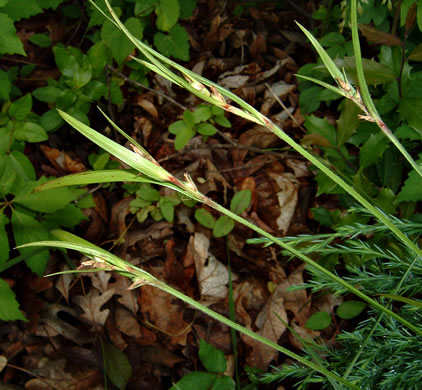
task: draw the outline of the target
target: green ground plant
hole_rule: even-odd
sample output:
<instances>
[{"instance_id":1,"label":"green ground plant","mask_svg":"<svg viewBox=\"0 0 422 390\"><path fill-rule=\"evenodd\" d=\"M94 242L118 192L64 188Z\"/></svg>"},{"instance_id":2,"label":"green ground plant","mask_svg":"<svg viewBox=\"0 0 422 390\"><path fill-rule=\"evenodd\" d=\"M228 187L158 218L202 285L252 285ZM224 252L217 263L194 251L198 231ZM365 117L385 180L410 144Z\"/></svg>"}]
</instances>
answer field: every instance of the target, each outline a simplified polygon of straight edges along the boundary
<instances>
[{"instance_id":1,"label":"green ground plant","mask_svg":"<svg viewBox=\"0 0 422 390\"><path fill-rule=\"evenodd\" d=\"M227 368L227 362L223 352L217 349L205 341L201 339L199 346L199 358L206 371L193 371L186 375L179 381L172 386L170 390L187 390L195 388L199 390L216 389L220 389L235 390L235 383L231 377L223 374Z\"/></svg>"},{"instance_id":2,"label":"green ground plant","mask_svg":"<svg viewBox=\"0 0 422 390\"><path fill-rule=\"evenodd\" d=\"M394 340L405 341L412 346L419 342L422 330L414 310L398 310L390 305L389 298L399 296L398 303L409 298L411 303L417 300L404 296L402 288L408 284L408 277L418 270L422 256L415 237L402 229L404 222L381 209L360 186L348 183L333 172L332 167L287 136L284 132L252 107L227 90L191 72L150 48L134 37L109 6L112 17L109 21L122 30L143 55L144 59L136 61L190 91L204 100L227 111L267 127L329 177L338 186L361 204L362 210L358 213L369 219L365 225L371 233L379 225L383 229L403 252L402 256L384 251L390 258L395 256L400 266L394 279L395 284L384 293L386 298L373 290L366 290L351 277L340 277L318 261L311 258L294 242L277 238L248 222L235 213L219 205L200 193L189 175L185 175L185 180L178 179L165 170L134 140L127 136L131 143L133 152L112 141L66 113L60 112L63 119L109 153L120 159L142 175L129 170L113 171L99 171L70 176L45 184L38 189L58 188L69 185L79 185L97 182L128 181L163 185L212 208L252 229L268 241L280 246L291 255L301 259L307 264L315 282L324 281L323 288L332 288L337 294L353 294L368 304L370 318L363 323L370 323L370 330L352 352L353 357L347 361L351 365L345 366L344 354L336 366L333 351L330 360L315 359L313 354L301 356L265 339L201 305L183 294L153 277L144 271L131 265L111 254L69 233L57 230L53 233L60 241L43 241L25 245L25 247L42 246L65 248L79 250L91 259L88 263L92 268L114 270L133 279L133 288L147 284L160 288L216 319L298 361L296 365L283 366L278 373L272 374L271 381L291 375L306 378L300 385L304 388L310 383L318 382L338 388L342 385L351 388L367 388L367 381L373 381L377 384L386 382L389 377L394 382L398 376L393 375L391 370L373 374L368 364L354 366L362 356L374 355L372 362L376 365L380 356L373 352L363 353L371 343L384 342L385 348L391 348L399 342L386 346L384 335L395 335ZM333 62L327 53L311 34L302 28L316 48L337 85L333 87L329 84L316 80L319 84L357 104L363 112L363 119L373 121L415 169L416 175L420 174L421 168L391 133L377 111L370 97L364 77L357 34L356 1L352 1L352 34L357 77L360 89L356 89L344 72ZM419 372L412 367L410 372L400 377L401 383L412 385L410 373ZM383 320L391 326L382 330L378 339L378 326ZM388 262L383 261L381 265L390 271ZM184 78L173 72L172 68L182 73ZM380 253L379 259L386 258ZM235 107L232 103L237 103L240 107ZM387 329L390 333L382 334ZM376 246L369 248L375 251Z\"/></svg>"}]
</instances>

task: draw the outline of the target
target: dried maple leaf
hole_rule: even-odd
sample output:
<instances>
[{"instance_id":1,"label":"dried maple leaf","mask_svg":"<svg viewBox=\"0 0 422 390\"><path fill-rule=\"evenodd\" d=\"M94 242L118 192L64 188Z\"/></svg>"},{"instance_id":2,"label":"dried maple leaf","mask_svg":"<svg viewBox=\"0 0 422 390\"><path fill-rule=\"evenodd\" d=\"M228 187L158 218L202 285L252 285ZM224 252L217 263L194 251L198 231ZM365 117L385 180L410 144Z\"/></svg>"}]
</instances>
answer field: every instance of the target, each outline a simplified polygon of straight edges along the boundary
<instances>
[{"instance_id":1,"label":"dried maple leaf","mask_svg":"<svg viewBox=\"0 0 422 390\"><path fill-rule=\"evenodd\" d=\"M80 306L84 313L79 317L92 326L94 329L99 326L103 327L106 321L110 311L109 309L100 310L105 303L109 301L114 294L114 289L108 290L101 294L96 288L92 288L90 292L86 295L82 296L75 296L73 299L74 303Z\"/></svg>"},{"instance_id":2,"label":"dried maple leaf","mask_svg":"<svg viewBox=\"0 0 422 390\"><path fill-rule=\"evenodd\" d=\"M183 320L183 311L177 303L173 303L175 299L169 294L152 286L143 286L140 291L140 307L146 318L148 318L152 326L170 337L172 344L186 345L186 335L190 332L191 326Z\"/></svg>"}]
</instances>

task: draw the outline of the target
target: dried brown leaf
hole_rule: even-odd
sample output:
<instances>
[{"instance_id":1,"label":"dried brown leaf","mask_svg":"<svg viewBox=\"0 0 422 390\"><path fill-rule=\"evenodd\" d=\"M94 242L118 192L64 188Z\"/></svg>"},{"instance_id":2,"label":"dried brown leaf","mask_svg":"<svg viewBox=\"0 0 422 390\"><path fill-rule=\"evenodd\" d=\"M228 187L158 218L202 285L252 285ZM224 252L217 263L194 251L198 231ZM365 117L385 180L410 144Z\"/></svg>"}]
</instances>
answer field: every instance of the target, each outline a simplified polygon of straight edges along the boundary
<instances>
[{"instance_id":1,"label":"dried brown leaf","mask_svg":"<svg viewBox=\"0 0 422 390\"><path fill-rule=\"evenodd\" d=\"M372 26L367 24L359 24L359 28L362 34L366 37L369 42L376 44L383 44L389 46L401 46L401 40L396 36L390 33L379 30Z\"/></svg>"},{"instance_id":2,"label":"dried brown leaf","mask_svg":"<svg viewBox=\"0 0 422 390\"><path fill-rule=\"evenodd\" d=\"M110 310L108 309L101 310L102 306L111 299L114 294L114 289L108 290L101 294L96 288L92 288L88 294L83 296L81 295L73 297L74 304L75 303L82 308L83 312L79 317L92 326L94 329L100 326L104 326L106 320L109 314Z\"/></svg>"}]
</instances>

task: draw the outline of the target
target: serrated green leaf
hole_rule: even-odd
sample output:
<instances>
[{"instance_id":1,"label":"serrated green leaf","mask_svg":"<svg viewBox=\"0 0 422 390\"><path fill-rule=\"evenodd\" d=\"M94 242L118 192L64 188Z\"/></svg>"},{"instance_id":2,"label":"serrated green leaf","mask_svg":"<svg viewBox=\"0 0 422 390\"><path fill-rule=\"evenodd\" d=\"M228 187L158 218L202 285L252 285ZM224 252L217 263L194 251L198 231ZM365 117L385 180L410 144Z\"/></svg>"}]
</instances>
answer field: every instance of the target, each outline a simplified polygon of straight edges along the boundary
<instances>
[{"instance_id":1,"label":"serrated green leaf","mask_svg":"<svg viewBox=\"0 0 422 390\"><path fill-rule=\"evenodd\" d=\"M197 130L199 134L206 136L211 136L217 133L217 128L211 124L209 123L202 123L197 126Z\"/></svg>"},{"instance_id":2,"label":"serrated green leaf","mask_svg":"<svg viewBox=\"0 0 422 390\"><path fill-rule=\"evenodd\" d=\"M396 198L396 202L399 203L403 202L420 201L422 200L422 177L415 171L411 171L408 178L405 182L399 193Z\"/></svg>"},{"instance_id":3,"label":"serrated green leaf","mask_svg":"<svg viewBox=\"0 0 422 390\"><path fill-rule=\"evenodd\" d=\"M193 390L191 389L200 390L208 390L212 388L218 377L214 374L199 371L195 371L187 374L183 378L170 388L170 390Z\"/></svg>"},{"instance_id":4,"label":"serrated green leaf","mask_svg":"<svg viewBox=\"0 0 422 390\"><path fill-rule=\"evenodd\" d=\"M0 71L0 100L3 100L8 101L10 98L10 94L12 85L11 81L10 81L7 73L1 70Z\"/></svg>"},{"instance_id":5,"label":"serrated green leaf","mask_svg":"<svg viewBox=\"0 0 422 390\"><path fill-rule=\"evenodd\" d=\"M205 209L203 208L198 208L197 210L196 208L194 215L196 220L203 226L212 230L215 224L215 220L211 213Z\"/></svg>"},{"instance_id":6,"label":"serrated green leaf","mask_svg":"<svg viewBox=\"0 0 422 390\"><path fill-rule=\"evenodd\" d=\"M340 305L338 307L336 311L337 315L341 318L346 320L351 319L357 316L365 309L366 305L365 303L361 301L350 300L345 302L344 302Z\"/></svg>"},{"instance_id":7,"label":"serrated green leaf","mask_svg":"<svg viewBox=\"0 0 422 390\"><path fill-rule=\"evenodd\" d=\"M223 215L223 216L219 217L216 222L213 228L213 236L217 238L223 237L229 234L233 229L235 225L235 221L227 216Z\"/></svg>"},{"instance_id":8,"label":"serrated green leaf","mask_svg":"<svg viewBox=\"0 0 422 390\"><path fill-rule=\"evenodd\" d=\"M63 208L71 202L86 192L85 190L72 188L73 187L62 187L40 192L32 192L38 184L41 184L46 181L41 179L37 182L28 184L24 190L14 198L14 202L22 205L32 210L45 213L52 213Z\"/></svg>"},{"instance_id":9,"label":"serrated green leaf","mask_svg":"<svg viewBox=\"0 0 422 390\"><path fill-rule=\"evenodd\" d=\"M183 61L189 61L189 38L187 32L181 25L177 24L172 27L168 34L166 34L159 32L154 35L154 44L159 51L164 55L168 57L172 56Z\"/></svg>"},{"instance_id":10,"label":"serrated green leaf","mask_svg":"<svg viewBox=\"0 0 422 390\"><path fill-rule=\"evenodd\" d=\"M32 164L28 158L21 152L17 151L13 151L6 157L8 166L11 167L10 170L16 172L16 179L12 188L11 189L11 194L16 194L20 189L22 185L30 181L35 181L36 176L34 168Z\"/></svg>"},{"instance_id":11,"label":"serrated green leaf","mask_svg":"<svg viewBox=\"0 0 422 390\"><path fill-rule=\"evenodd\" d=\"M104 341L102 345L104 365L105 371L107 375L113 383L117 387L122 390L125 389L128 382L132 374L132 368L128 359L125 354L113 345Z\"/></svg>"},{"instance_id":12,"label":"serrated green leaf","mask_svg":"<svg viewBox=\"0 0 422 390\"><path fill-rule=\"evenodd\" d=\"M9 257L9 253L10 249L9 244L8 235L6 231L6 225L10 222L6 215L2 212L5 210L0 210L0 266L3 266L6 261Z\"/></svg>"},{"instance_id":13,"label":"serrated green leaf","mask_svg":"<svg viewBox=\"0 0 422 390\"><path fill-rule=\"evenodd\" d=\"M215 373L223 373L227 367L227 363L223 352L201 339L199 349L199 357L202 363L208 372Z\"/></svg>"},{"instance_id":14,"label":"serrated green leaf","mask_svg":"<svg viewBox=\"0 0 422 390\"><path fill-rule=\"evenodd\" d=\"M15 54L26 55L23 46L22 42L16 34L16 30L13 23L13 20L6 15L7 14L0 13L0 35L2 38L0 41L0 54Z\"/></svg>"},{"instance_id":15,"label":"serrated green leaf","mask_svg":"<svg viewBox=\"0 0 422 390\"><path fill-rule=\"evenodd\" d=\"M136 0L134 12L136 16L144 17L150 15L154 9L155 7L159 2L159 0Z\"/></svg>"},{"instance_id":16,"label":"serrated green leaf","mask_svg":"<svg viewBox=\"0 0 422 390\"><path fill-rule=\"evenodd\" d=\"M30 242L47 240L49 235L41 223L37 221L34 217L16 208L12 212L12 216L11 220L13 229L13 233L15 240L17 246L25 244ZM49 257L49 253L47 250L24 259L26 263L31 270L38 275L42 276L45 270ZM31 250L27 248L21 248L20 251L22 255L28 254Z\"/></svg>"},{"instance_id":17,"label":"serrated green leaf","mask_svg":"<svg viewBox=\"0 0 422 390\"><path fill-rule=\"evenodd\" d=\"M416 130L422 136L422 110L419 108L422 107L422 98L408 98L404 97L406 98L401 99L399 105L399 110L401 118L407 121L408 125Z\"/></svg>"},{"instance_id":18,"label":"serrated green leaf","mask_svg":"<svg viewBox=\"0 0 422 390\"><path fill-rule=\"evenodd\" d=\"M81 210L81 209L73 204L68 204L63 208L53 213L44 215L42 222L43 226L49 231L58 227L70 228L74 227L84 220L89 220L85 215Z\"/></svg>"},{"instance_id":19,"label":"serrated green leaf","mask_svg":"<svg viewBox=\"0 0 422 390\"><path fill-rule=\"evenodd\" d=\"M344 45L345 41L345 39L342 34L335 32L331 32L324 36L319 40L320 44L325 47L331 47L337 45Z\"/></svg>"},{"instance_id":20,"label":"serrated green leaf","mask_svg":"<svg viewBox=\"0 0 422 390\"><path fill-rule=\"evenodd\" d=\"M34 44L40 47L46 48L51 46L52 44L51 38L46 34L38 33L36 33L29 37L29 41Z\"/></svg>"},{"instance_id":21,"label":"serrated green leaf","mask_svg":"<svg viewBox=\"0 0 422 390\"><path fill-rule=\"evenodd\" d=\"M42 13L42 8L38 5L37 0L13 0L8 2L5 6L0 8L0 13L3 13L7 15L16 22L22 19L26 19L38 14Z\"/></svg>"},{"instance_id":22,"label":"serrated green leaf","mask_svg":"<svg viewBox=\"0 0 422 390\"><path fill-rule=\"evenodd\" d=\"M305 116L305 123L304 125L310 134L316 134L320 136L330 144L330 145L335 146L337 142L336 137L336 132L335 127L331 124L324 118L320 118L313 115Z\"/></svg>"},{"instance_id":23,"label":"serrated green leaf","mask_svg":"<svg viewBox=\"0 0 422 390\"><path fill-rule=\"evenodd\" d=\"M27 93L27 94L20 98L14 101L9 108L8 113L10 117L18 120L24 120L31 111L32 107L32 97L30 93Z\"/></svg>"},{"instance_id":24,"label":"serrated green leaf","mask_svg":"<svg viewBox=\"0 0 422 390\"><path fill-rule=\"evenodd\" d=\"M234 213L239 215L243 213L249 206L251 202L252 196L252 194L250 190L242 190L238 192L237 192L232 199L230 205L230 210Z\"/></svg>"},{"instance_id":25,"label":"serrated green leaf","mask_svg":"<svg viewBox=\"0 0 422 390\"><path fill-rule=\"evenodd\" d=\"M156 25L159 30L167 32L175 25L179 18L180 11L179 4L179 0L160 0L157 7L156 7L155 11L157 15Z\"/></svg>"},{"instance_id":26,"label":"serrated green leaf","mask_svg":"<svg viewBox=\"0 0 422 390\"><path fill-rule=\"evenodd\" d=\"M118 29L110 22L106 21L103 26L101 32L101 37L105 42L105 43L110 49L112 53L114 59L120 64L131 54L134 49L134 44L129 41L126 37L123 32ZM143 34L144 26L139 19L132 17L127 20L124 25L137 39L142 39Z\"/></svg>"},{"instance_id":27,"label":"serrated green leaf","mask_svg":"<svg viewBox=\"0 0 422 390\"><path fill-rule=\"evenodd\" d=\"M0 300L2 303L0 306L0 320L7 321L13 321L17 320L28 321L23 314L19 309L19 304L16 299L15 293L13 291L6 282L2 279L0 279Z\"/></svg>"},{"instance_id":28,"label":"serrated green leaf","mask_svg":"<svg viewBox=\"0 0 422 390\"><path fill-rule=\"evenodd\" d=\"M389 144L388 138L381 131L376 134L371 134L369 138L363 145L360 150L359 160L361 169L364 169L375 163L382 156L384 152L387 148Z\"/></svg>"},{"instance_id":29,"label":"serrated green leaf","mask_svg":"<svg viewBox=\"0 0 422 390\"><path fill-rule=\"evenodd\" d=\"M30 142L35 143L44 141L48 139L48 136L45 130L39 125L35 123L31 122L24 122L16 126L15 131L15 136L17 140Z\"/></svg>"},{"instance_id":30,"label":"serrated green leaf","mask_svg":"<svg viewBox=\"0 0 422 390\"><path fill-rule=\"evenodd\" d=\"M322 330L328 327L331 323L331 316L328 312L322 311L314 314L309 317L305 324L305 328L310 329L316 331Z\"/></svg>"},{"instance_id":31,"label":"serrated green leaf","mask_svg":"<svg viewBox=\"0 0 422 390\"><path fill-rule=\"evenodd\" d=\"M358 115L362 112L357 105L349 99L345 99L343 103L343 107L337 124L337 137L336 135L337 142L337 146L340 147L351 137L356 130L359 124L359 119Z\"/></svg>"}]
</instances>

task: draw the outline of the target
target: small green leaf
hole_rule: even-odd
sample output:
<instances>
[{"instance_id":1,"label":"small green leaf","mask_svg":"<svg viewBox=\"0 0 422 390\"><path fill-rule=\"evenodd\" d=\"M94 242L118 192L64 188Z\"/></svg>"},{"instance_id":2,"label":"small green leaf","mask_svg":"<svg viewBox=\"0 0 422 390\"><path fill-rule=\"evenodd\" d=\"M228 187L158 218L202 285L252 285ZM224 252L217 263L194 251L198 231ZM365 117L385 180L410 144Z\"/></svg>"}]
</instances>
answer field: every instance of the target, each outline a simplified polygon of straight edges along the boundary
<instances>
[{"instance_id":1,"label":"small green leaf","mask_svg":"<svg viewBox=\"0 0 422 390\"><path fill-rule=\"evenodd\" d=\"M213 388L213 386L217 379L217 375L205 372L195 371L187 374L183 378L170 388L170 390L208 390Z\"/></svg>"},{"instance_id":2,"label":"small green leaf","mask_svg":"<svg viewBox=\"0 0 422 390\"><path fill-rule=\"evenodd\" d=\"M322 330L326 328L330 325L332 320L330 314L324 311L322 311L314 314L309 317L305 324L305 327L312 330L317 331Z\"/></svg>"},{"instance_id":3,"label":"small green leaf","mask_svg":"<svg viewBox=\"0 0 422 390\"><path fill-rule=\"evenodd\" d=\"M43 87L35 89L32 93L35 98L43 102L45 102L51 104L55 103L62 91L61 89L53 86L46 86L48 87Z\"/></svg>"},{"instance_id":4,"label":"small green leaf","mask_svg":"<svg viewBox=\"0 0 422 390\"><path fill-rule=\"evenodd\" d=\"M15 240L17 246L36 241L48 240L49 235L41 223L36 220L33 216L26 213L15 208L12 212L12 216L11 220L13 228L13 233ZM26 263L31 270L38 275L42 276L45 270L49 257L49 253L47 250L25 259ZM22 255L29 254L27 253L32 251L28 248L21 248L20 251Z\"/></svg>"},{"instance_id":5,"label":"small green leaf","mask_svg":"<svg viewBox=\"0 0 422 390\"><path fill-rule=\"evenodd\" d=\"M113 56L120 65L123 61L130 55L134 48L133 43L127 39L123 32L118 29L110 22L106 21L103 26L101 33L101 38L105 41L106 45L110 48ZM127 29L138 39L142 39L143 34L144 26L138 18L131 17L124 24Z\"/></svg>"},{"instance_id":6,"label":"small green leaf","mask_svg":"<svg viewBox=\"0 0 422 390\"><path fill-rule=\"evenodd\" d=\"M200 106L193 111L194 123L196 124L202 122L204 122L211 118L212 114L210 107L206 106Z\"/></svg>"},{"instance_id":7,"label":"small green leaf","mask_svg":"<svg viewBox=\"0 0 422 390\"><path fill-rule=\"evenodd\" d=\"M175 148L176 150L180 150L192 139L195 134L194 130L192 128L186 127L185 127L182 131L177 134L175 140Z\"/></svg>"},{"instance_id":8,"label":"small green leaf","mask_svg":"<svg viewBox=\"0 0 422 390\"><path fill-rule=\"evenodd\" d=\"M18 120L24 120L31 111L32 107L32 97L30 93L27 93L27 94L13 102L10 107L8 113L10 117Z\"/></svg>"},{"instance_id":9,"label":"small green leaf","mask_svg":"<svg viewBox=\"0 0 422 390\"><path fill-rule=\"evenodd\" d=\"M75 73L73 77L73 80L72 84L73 88L77 89L81 88L87 84L91 79L92 75L92 69L90 65L89 67L79 68Z\"/></svg>"},{"instance_id":10,"label":"small green leaf","mask_svg":"<svg viewBox=\"0 0 422 390\"><path fill-rule=\"evenodd\" d=\"M98 101L101 97L106 96L107 92L107 88L106 85L101 82L97 80L92 80L84 87L83 91L86 97L87 96L90 100L94 101Z\"/></svg>"},{"instance_id":11,"label":"small green leaf","mask_svg":"<svg viewBox=\"0 0 422 390\"><path fill-rule=\"evenodd\" d=\"M167 222L173 223L174 219L174 203L167 201L163 201L165 202L160 202L160 211L162 215Z\"/></svg>"},{"instance_id":12,"label":"small green leaf","mask_svg":"<svg viewBox=\"0 0 422 390\"><path fill-rule=\"evenodd\" d=\"M74 55L73 55L67 50L63 47L59 46L54 46L53 51L55 58L56 64L63 76L69 79L73 79L74 76L78 70L79 70L80 66L77 60Z\"/></svg>"},{"instance_id":13,"label":"small green leaf","mask_svg":"<svg viewBox=\"0 0 422 390\"><path fill-rule=\"evenodd\" d=\"M7 321L13 321L18 320L27 321L23 314L19 309L19 304L16 299L15 293L13 291L6 282L2 279L0 279L0 300L2 303L0 306L0 320Z\"/></svg>"},{"instance_id":14,"label":"small green leaf","mask_svg":"<svg viewBox=\"0 0 422 390\"><path fill-rule=\"evenodd\" d=\"M345 41L345 39L342 34L335 32L331 32L321 38L319 42L322 46L327 47L331 47L337 45L344 45Z\"/></svg>"},{"instance_id":15,"label":"small green leaf","mask_svg":"<svg viewBox=\"0 0 422 390\"><path fill-rule=\"evenodd\" d=\"M196 124L194 114L189 110L185 110L183 114L183 119L187 127L193 128L192 127Z\"/></svg>"},{"instance_id":16,"label":"small green leaf","mask_svg":"<svg viewBox=\"0 0 422 390\"><path fill-rule=\"evenodd\" d=\"M223 352L201 339L199 349L199 357L202 363L208 372L215 373L223 373L227 367L227 363Z\"/></svg>"},{"instance_id":17,"label":"small green leaf","mask_svg":"<svg viewBox=\"0 0 422 390\"><path fill-rule=\"evenodd\" d=\"M44 128L46 132L54 131L60 128L64 123L63 119L62 119L55 108L44 113L39 119L39 124Z\"/></svg>"},{"instance_id":18,"label":"small green leaf","mask_svg":"<svg viewBox=\"0 0 422 390\"><path fill-rule=\"evenodd\" d=\"M146 184L142 184L140 188L136 193L136 195L140 197L142 199L150 202L159 201L160 199L160 192L155 189L150 186L152 185Z\"/></svg>"},{"instance_id":19,"label":"small green leaf","mask_svg":"<svg viewBox=\"0 0 422 390\"><path fill-rule=\"evenodd\" d=\"M160 0L158 5L155 10L157 17L156 24L157 28L163 31L168 31L175 25L179 18L180 11L179 4L179 0Z\"/></svg>"},{"instance_id":20,"label":"small green leaf","mask_svg":"<svg viewBox=\"0 0 422 390\"><path fill-rule=\"evenodd\" d=\"M199 134L206 136L211 136L217 133L217 130L212 124L208 123L202 123L197 126L197 130Z\"/></svg>"},{"instance_id":21,"label":"small green leaf","mask_svg":"<svg viewBox=\"0 0 422 390\"><path fill-rule=\"evenodd\" d=\"M51 46L52 44L52 42L50 38L47 34L37 33L35 34L33 34L29 39L30 42L40 47L46 48Z\"/></svg>"},{"instance_id":22,"label":"small green leaf","mask_svg":"<svg viewBox=\"0 0 422 390\"><path fill-rule=\"evenodd\" d=\"M231 128L231 124L229 120L223 115L225 114L219 114L214 117L215 122L219 125L226 128Z\"/></svg>"},{"instance_id":23,"label":"small green leaf","mask_svg":"<svg viewBox=\"0 0 422 390\"><path fill-rule=\"evenodd\" d=\"M0 35L2 38L0 41L0 54L15 54L26 55L23 46L22 42L16 34L16 30L13 23L13 20L6 15L8 14L0 13Z\"/></svg>"},{"instance_id":24,"label":"small green leaf","mask_svg":"<svg viewBox=\"0 0 422 390\"><path fill-rule=\"evenodd\" d=\"M207 209L202 208L198 208L197 210L196 208L194 215L196 220L203 226L212 230L215 224L215 220L211 213L206 210Z\"/></svg>"},{"instance_id":25,"label":"small green leaf","mask_svg":"<svg viewBox=\"0 0 422 390\"><path fill-rule=\"evenodd\" d=\"M170 125L168 129L171 134L173 134L177 135L182 132L183 132L186 127L187 127L185 122L182 120L178 120Z\"/></svg>"},{"instance_id":26,"label":"small green leaf","mask_svg":"<svg viewBox=\"0 0 422 390\"><path fill-rule=\"evenodd\" d=\"M172 27L168 34L157 32L154 36L154 44L157 49L164 55L168 57L172 56L177 59L184 61L189 61L189 38L187 32L181 25L177 24Z\"/></svg>"},{"instance_id":27,"label":"small green leaf","mask_svg":"<svg viewBox=\"0 0 422 390\"><path fill-rule=\"evenodd\" d=\"M35 123L31 122L24 122L16 126L15 132L15 136L17 140L30 142L35 143L44 141L48 139L48 136L45 130L39 125Z\"/></svg>"},{"instance_id":28,"label":"small green leaf","mask_svg":"<svg viewBox=\"0 0 422 390\"><path fill-rule=\"evenodd\" d=\"M102 342L103 352L104 368L107 375L113 383L117 387L122 390L126 388L128 381L132 374L132 368L128 359L125 354L113 345L106 342Z\"/></svg>"},{"instance_id":29,"label":"small green leaf","mask_svg":"<svg viewBox=\"0 0 422 390\"><path fill-rule=\"evenodd\" d=\"M250 190L242 190L238 192L237 192L232 199L230 205L230 210L234 213L239 215L243 213L249 206L251 202L252 196L252 194Z\"/></svg>"},{"instance_id":30,"label":"small green leaf","mask_svg":"<svg viewBox=\"0 0 422 390\"><path fill-rule=\"evenodd\" d=\"M230 377L226 375L222 376L218 376L211 390L235 390L236 386L235 382L234 382L233 378Z\"/></svg>"},{"instance_id":31,"label":"small green leaf","mask_svg":"<svg viewBox=\"0 0 422 390\"><path fill-rule=\"evenodd\" d=\"M346 320L351 319L357 316L363 311L366 306L364 302L352 300L349 300L339 305L336 312L339 317Z\"/></svg>"},{"instance_id":32,"label":"small green leaf","mask_svg":"<svg viewBox=\"0 0 422 390\"><path fill-rule=\"evenodd\" d=\"M233 229L235 225L235 221L227 216L224 215L217 219L217 220L214 226L213 231L213 236L217 238L223 237L229 234Z\"/></svg>"},{"instance_id":33,"label":"small green leaf","mask_svg":"<svg viewBox=\"0 0 422 390\"><path fill-rule=\"evenodd\" d=\"M11 194L16 194L19 190L22 185L30 181L34 181L36 177L35 170L32 164L28 158L22 152L14 151L5 158L10 161L5 162L9 164L11 171L16 171L16 181L13 186L11 190Z\"/></svg>"}]
</instances>

